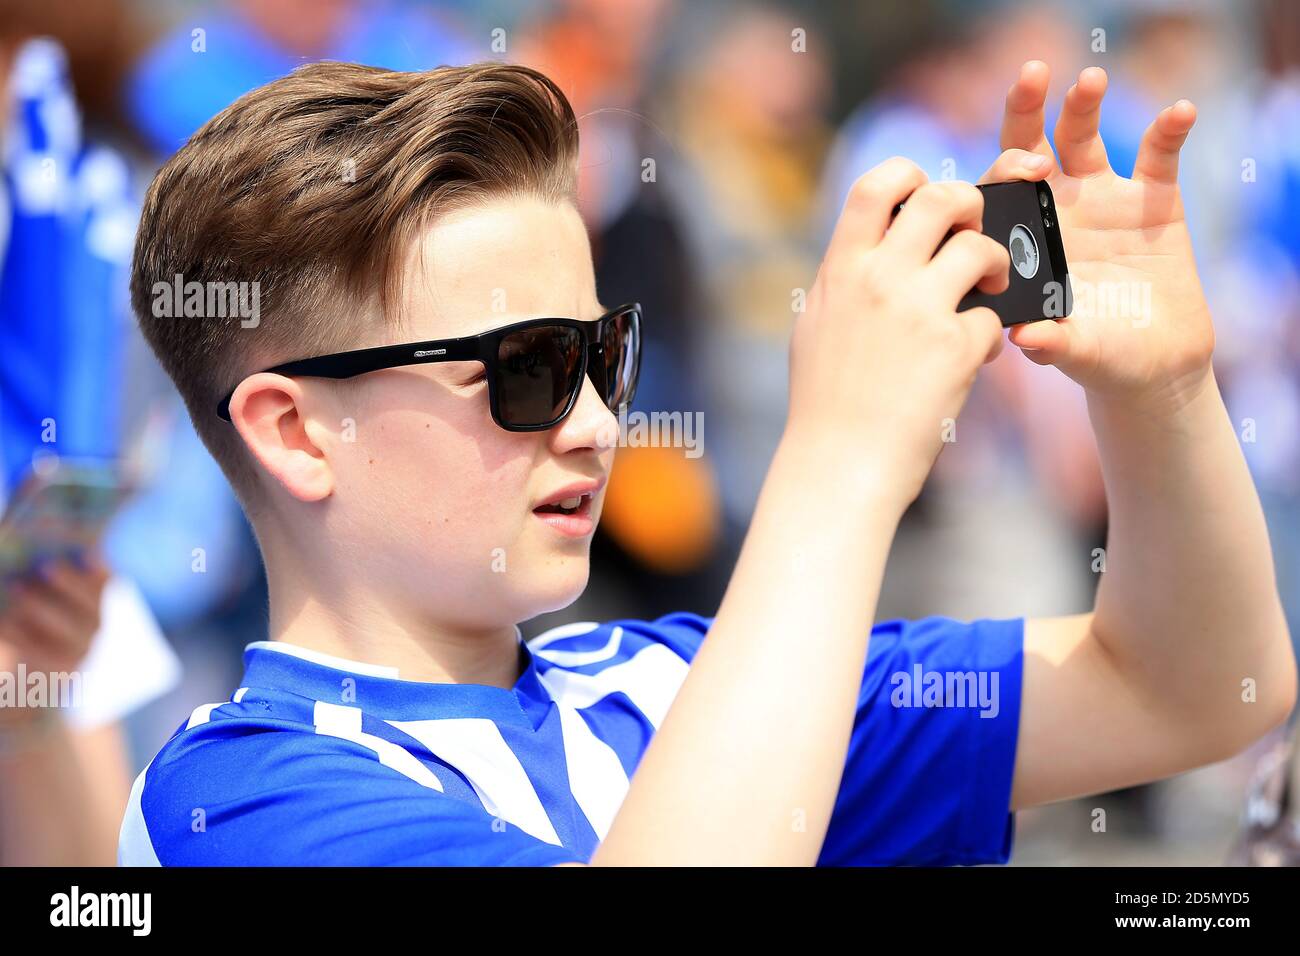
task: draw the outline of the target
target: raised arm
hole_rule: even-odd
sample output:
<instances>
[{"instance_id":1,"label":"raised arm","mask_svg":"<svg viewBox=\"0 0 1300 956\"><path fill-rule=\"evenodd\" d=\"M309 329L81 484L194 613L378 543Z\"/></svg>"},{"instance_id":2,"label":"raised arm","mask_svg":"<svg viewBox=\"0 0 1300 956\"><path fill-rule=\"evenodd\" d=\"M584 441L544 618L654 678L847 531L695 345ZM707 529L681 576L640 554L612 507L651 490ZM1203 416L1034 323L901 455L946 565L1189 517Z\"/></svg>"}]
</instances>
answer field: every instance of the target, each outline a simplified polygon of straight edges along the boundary
<instances>
[{"instance_id":1,"label":"raised arm","mask_svg":"<svg viewBox=\"0 0 1300 956\"><path fill-rule=\"evenodd\" d=\"M113 865L118 829L130 784L125 741L117 723L81 733L66 725L51 706L0 707L0 865ZM22 673L75 674L98 627L100 599L109 572L96 560L86 570L61 562L51 567L44 581L30 580L10 593L0 621L0 674L18 676L20 661L26 666Z\"/></svg>"},{"instance_id":2,"label":"raised arm","mask_svg":"<svg viewBox=\"0 0 1300 956\"><path fill-rule=\"evenodd\" d=\"M593 864L721 864L812 865L818 858L842 775L885 561L902 511L917 494L941 447L945 420L957 416L978 368L1002 345L999 321L990 310L954 311L961 296L977 282L990 291L1005 289L1009 262L1004 248L968 228L934 254L949 229L980 224L983 197L970 183L927 184L915 164L891 159L855 184L792 340L790 415L735 571L713 626L669 712L646 752L610 831L592 859ZM910 195L906 208L890 228L891 209Z\"/></svg>"},{"instance_id":3,"label":"raised arm","mask_svg":"<svg viewBox=\"0 0 1300 956\"><path fill-rule=\"evenodd\" d=\"M1044 172L1053 188L1079 309L1064 321L1035 323L1014 328L1010 339L1038 364L1053 364L1084 387L1100 452L1109 508L1109 533L1094 613L1027 622L1024 696L1013 800L1017 808L1156 779L1232 755L1285 718L1295 704L1296 673L1260 504L1212 372L1213 325L1198 279L1177 180L1178 155L1196 117L1193 105L1183 100L1161 111L1144 134L1132 180L1112 171L1097 129L1107 76L1098 68L1085 69L1067 95L1055 133L1056 157L1044 133L1043 105L1049 80L1045 63L1027 63L1008 95L1001 146L1037 152L1052 161Z\"/></svg>"}]
</instances>

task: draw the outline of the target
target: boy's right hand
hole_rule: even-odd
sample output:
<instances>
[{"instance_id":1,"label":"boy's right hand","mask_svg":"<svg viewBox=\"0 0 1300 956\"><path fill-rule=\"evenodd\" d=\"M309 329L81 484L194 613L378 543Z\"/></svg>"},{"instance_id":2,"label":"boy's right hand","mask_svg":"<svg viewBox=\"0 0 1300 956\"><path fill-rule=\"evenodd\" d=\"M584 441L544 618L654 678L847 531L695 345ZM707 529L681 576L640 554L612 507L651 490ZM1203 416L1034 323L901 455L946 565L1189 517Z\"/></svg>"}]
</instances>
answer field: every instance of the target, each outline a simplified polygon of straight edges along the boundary
<instances>
[{"instance_id":1,"label":"boy's right hand","mask_svg":"<svg viewBox=\"0 0 1300 956\"><path fill-rule=\"evenodd\" d=\"M974 286L993 294L1008 288L1009 255L1002 245L981 233L983 196L971 183L930 182L916 163L893 157L859 178L851 189L809 297L806 312L797 319L791 346L790 408L784 439L852 478L872 483L873 490L904 509L916 496L942 448L945 430L961 409L980 365L998 355L1003 342L1001 322L990 308L956 311L960 299ZM891 224L893 209L906 199L906 205Z\"/></svg>"}]
</instances>

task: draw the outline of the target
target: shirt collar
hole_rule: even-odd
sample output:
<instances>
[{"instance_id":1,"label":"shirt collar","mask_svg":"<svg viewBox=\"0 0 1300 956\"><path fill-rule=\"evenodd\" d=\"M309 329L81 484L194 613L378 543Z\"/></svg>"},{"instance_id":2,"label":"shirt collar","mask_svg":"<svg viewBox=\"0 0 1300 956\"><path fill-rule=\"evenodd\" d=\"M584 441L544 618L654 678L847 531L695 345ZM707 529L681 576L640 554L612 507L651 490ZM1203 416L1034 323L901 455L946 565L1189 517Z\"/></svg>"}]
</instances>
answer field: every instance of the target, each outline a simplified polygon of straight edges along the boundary
<instances>
[{"instance_id":1,"label":"shirt collar","mask_svg":"<svg viewBox=\"0 0 1300 956\"><path fill-rule=\"evenodd\" d=\"M245 671L242 687L275 690L319 701L359 707L366 714L385 720L411 720L477 717L538 728L550 709L550 697L539 679L536 661L516 625L516 639L526 658L526 666L512 689L480 684L441 683L400 680L398 668L349 660L285 642L261 641L247 644L244 655Z\"/></svg>"}]
</instances>

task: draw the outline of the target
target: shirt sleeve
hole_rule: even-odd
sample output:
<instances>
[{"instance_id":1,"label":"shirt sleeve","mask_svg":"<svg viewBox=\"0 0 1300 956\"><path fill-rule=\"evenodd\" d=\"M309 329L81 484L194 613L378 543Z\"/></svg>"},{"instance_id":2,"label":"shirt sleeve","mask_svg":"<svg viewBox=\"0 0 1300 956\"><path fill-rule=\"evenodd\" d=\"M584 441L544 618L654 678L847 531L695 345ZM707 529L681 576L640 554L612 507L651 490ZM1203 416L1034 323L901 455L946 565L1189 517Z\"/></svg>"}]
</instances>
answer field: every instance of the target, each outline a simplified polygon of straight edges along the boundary
<instances>
[{"instance_id":1,"label":"shirt sleeve","mask_svg":"<svg viewBox=\"0 0 1300 956\"><path fill-rule=\"evenodd\" d=\"M244 721L217 721L202 733L188 732L184 744L146 769L134 791L123 826L118 859L124 865L158 864L168 866L254 866L291 864L298 866L540 866L582 861L572 851L543 841L469 803L403 776L351 742L312 733L261 732Z\"/></svg>"},{"instance_id":2,"label":"shirt sleeve","mask_svg":"<svg viewBox=\"0 0 1300 956\"><path fill-rule=\"evenodd\" d=\"M874 626L841 784L818 865L965 865L1006 862L1010 855L1015 821L1009 809L1019 728L1023 663L1023 619L959 621L940 616L911 621L888 621ZM692 660L713 621L687 612L658 618L652 625L660 640L688 661Z\"/></svg>"}]
</instances>

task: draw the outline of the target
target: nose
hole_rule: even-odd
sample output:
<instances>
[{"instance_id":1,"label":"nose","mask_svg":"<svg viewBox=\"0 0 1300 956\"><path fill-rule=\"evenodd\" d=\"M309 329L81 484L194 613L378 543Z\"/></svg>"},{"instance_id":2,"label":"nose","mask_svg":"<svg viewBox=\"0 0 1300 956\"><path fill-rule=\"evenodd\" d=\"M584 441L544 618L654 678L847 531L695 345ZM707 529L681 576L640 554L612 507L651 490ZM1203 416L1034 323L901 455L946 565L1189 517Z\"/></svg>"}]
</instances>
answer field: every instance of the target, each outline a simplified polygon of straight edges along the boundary
<instances>
[{"instance_id":1,"label":"nose","mask_svg":"<svg viewBox=\"0 0 1300 956\"><path fill-rule=\"evenodd\" d=\"M557 454L577 449L590 448L602 451L617 444L619 421L602 399L590 377L585 377L581 391L572 411L558 426L551 430L551 440L553 448Z\"/></svg>"}]
</instances>

